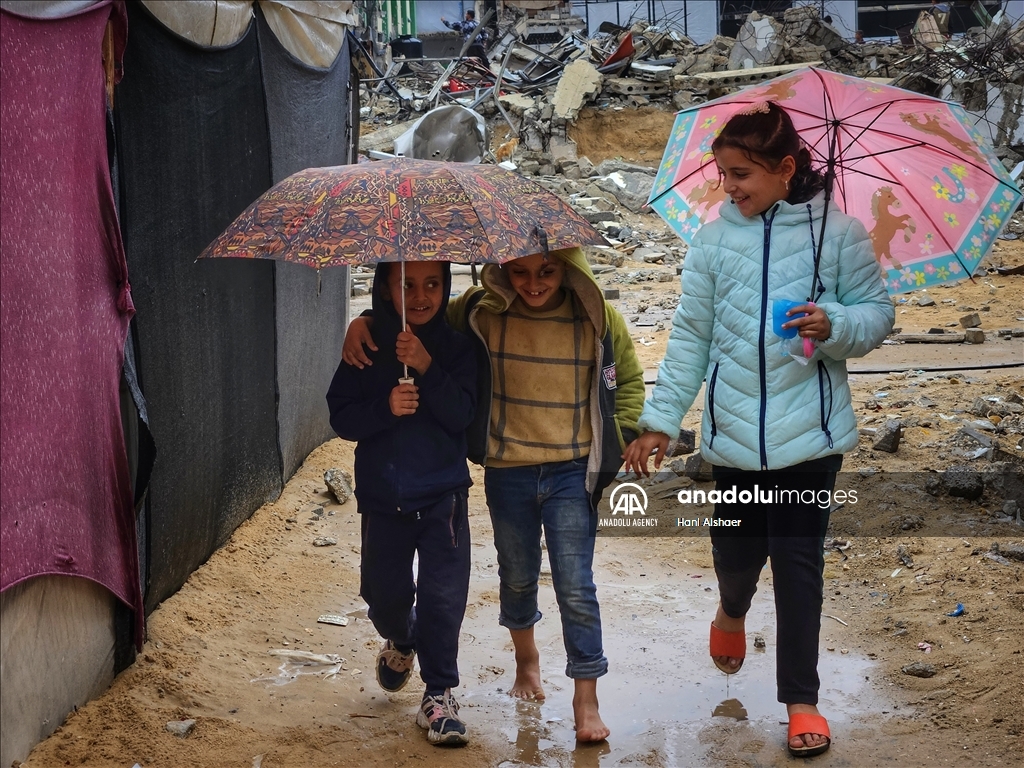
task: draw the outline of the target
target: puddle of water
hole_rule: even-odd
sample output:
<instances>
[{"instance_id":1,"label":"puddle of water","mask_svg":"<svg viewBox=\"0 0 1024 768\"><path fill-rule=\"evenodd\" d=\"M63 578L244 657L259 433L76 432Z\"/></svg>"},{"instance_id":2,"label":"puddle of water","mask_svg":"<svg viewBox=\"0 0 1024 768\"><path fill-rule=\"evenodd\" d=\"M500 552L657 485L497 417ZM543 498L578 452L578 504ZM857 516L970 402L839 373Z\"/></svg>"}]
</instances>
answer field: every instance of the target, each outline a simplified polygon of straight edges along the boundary
<instances>
[{"instance_id":1,"label":"puddle of water","mask_svg":"<svg viewBox=\"0 0 1024 768\"><path fill-rule=\"evenodd\" d=\"M700 582L681 584L598 584L603 610L604 643L611 670L597 683L603 718L613 733L610 741L603 745L577 746L573 729L572 681L564 676L564 656L557 610L549 587L541 589L543 619L536 628L547 700L542 704L513 701L505 692L514 679L514 660L502 658L508 636L504 629L480 620L473 622L475 642L463 648L462 669L476 672L478 653L486 648L489 663L504 667L505 673L488 683L467 685L471 676L465 673L462 694L467 722L481 738L503 737L517 755L503 766L592 766L626 763L679 766L700 765L711 741L718 741L707 729L742 729L741 739L756 745L767 740L784 744L786 708L776 700L774 603L770 586L761 583L747 618L748 652L741 672L730 677L713 667L707 649L709 624L718 601L713 572L706 572ZM873 664L863 656L826 652L827 619L823 619L819 675L822 681L819 706L832 724L848 723L855 715L879 708L880 703L864 680ZM763 634L766 650L753 649L753 633Z\"/></svg>"}]
</instances>

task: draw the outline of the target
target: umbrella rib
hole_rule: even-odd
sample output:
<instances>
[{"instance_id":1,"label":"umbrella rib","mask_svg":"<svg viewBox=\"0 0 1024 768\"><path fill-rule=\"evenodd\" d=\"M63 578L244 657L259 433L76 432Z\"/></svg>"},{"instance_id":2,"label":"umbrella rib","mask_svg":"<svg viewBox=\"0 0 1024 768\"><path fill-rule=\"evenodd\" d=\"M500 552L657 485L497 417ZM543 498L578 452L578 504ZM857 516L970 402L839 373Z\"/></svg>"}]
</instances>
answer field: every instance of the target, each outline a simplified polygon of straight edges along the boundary
<instances>
[{"instance_id":1,"label":"umbrella rib","mask_svg":"<svg viewBox=\"0 0 1024 768\"><path fill-rule=\"evenodd\" d=\"M965 265L955 247L951 244L943 232L936 225L935 229L941 240L964 270L968 277L970 277L971 270ZM909 196L922 212L927 210L918 197L911 188L901 183L899 185ZM884 162L880 161L880 165L891 171Z\"/></svg>"},{"instance_id":2,"label":"umbrella rib","mask_svg":"<svg viewBox=\"0 0 1024 768\"><path fill-rule=\"evenodd\" d=\"M649 201L648 205L652 205L674 189L679 185L690 179L712 164L713 160L711 160L701 164L701 165L683 177L675 180L663 191Z\"/></svg>"},{"instance_id":3,"label":"umbrella rib","mask_svg":"<svg viewBox=\"0 0 1024 768\"><path fill-rule=\"evenodd\" d=\"M494 248L489 234L484 227L480 215L472 198L468 193L463 185L463 180L459 178L461 174L454 168L449 168L449 170L456 179L466 195L466 199L477 218L477 222L480 230L483 233L486 246L489 252L487 255L490 258L482 258L477 261L494 261ZM470 263L477 260L473 259Z\"/></svg>"}]
</instances>

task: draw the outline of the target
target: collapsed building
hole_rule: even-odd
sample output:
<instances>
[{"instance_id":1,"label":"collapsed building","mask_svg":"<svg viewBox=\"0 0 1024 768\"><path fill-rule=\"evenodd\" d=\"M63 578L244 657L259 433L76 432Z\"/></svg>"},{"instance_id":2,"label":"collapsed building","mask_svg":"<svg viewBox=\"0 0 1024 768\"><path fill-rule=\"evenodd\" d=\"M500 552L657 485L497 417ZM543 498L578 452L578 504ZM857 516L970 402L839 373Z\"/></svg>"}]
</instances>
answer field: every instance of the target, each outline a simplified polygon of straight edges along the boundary
<instances>
[{"instance_id":1,"label":"collapsed building","mask_svg":"<svg viewBox=\"0 0 1024 768\"><path fill-rule=\"evenodd\" d=\"M641 20L624 27L606 20L589 37L579 23L570 23L566 3L537 2L501 3L500 15L486 11L481 29L491 23L487 60L457 55L450 59L392 57L377 68L377 76L364 79L363 121L395 124L439 105L459 104L486 116L497 133L517 140L516 165L523 174L576 176L579 162L567 138L567 128L587 106L636 107L651 105L674 110L701 103L804 66L817 66L961 103L974 117L981 133L989 138L1007 169L1013 170L1024 158L1024 21L1012 22L1003 12L990 17L981 3L976 10L978 23L961 36L948 39L936 15L922 10L913 24L894 39L849 40L815 4L787 8L778 14L747 13L734 38L719 34L698 45L675 17L656 23ZM362 145L375 150L388 149L389 132L367 136ZM549 12L531 11L531 6L556 7Z\"/></svg>"}]
</instances>

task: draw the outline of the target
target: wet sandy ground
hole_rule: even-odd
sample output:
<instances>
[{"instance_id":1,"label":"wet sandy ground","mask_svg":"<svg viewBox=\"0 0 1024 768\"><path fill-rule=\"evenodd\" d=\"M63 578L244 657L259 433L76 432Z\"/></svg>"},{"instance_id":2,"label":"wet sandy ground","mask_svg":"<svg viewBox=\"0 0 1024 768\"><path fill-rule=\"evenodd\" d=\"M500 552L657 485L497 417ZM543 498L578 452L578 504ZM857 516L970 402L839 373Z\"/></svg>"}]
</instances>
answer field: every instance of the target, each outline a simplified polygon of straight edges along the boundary
<instances>
[{"instance_id":1,"label":"wet sandy ground","mask_svg":"<svg viewBox=\"0 0 1024 768\"><path fill-rule=\"evenodd\" d=\"M552 591L546 574L540 596L545 616L537 628L547 702L522 703L507 696L515 672L507 632L497 625L497 576L479 469L471 499L473 577L460 654L462 684L457 692L474 742L460 750L431 747L413 721L421 693L416 677L405 692L387 695L377 687L372 670L379 642L358 595L358 519L354 502L334 504L321 480L325 468L351 466L352 446L335 439L313 453L276 502L259 509L186 585L151 614L145 651L103 696L83 707L34 751L23 767L96 766L281 768L285 766L775 766L793 763L785 749L785 709L774 696L774 614L767 568L748 620L748 648L758 633L766 640L763 653L752 648L740 674L727 679L707 657L707 632L717 599L707 537L598 538L596 569L610 672L598 683L603 715L613 734L606 744L576 745L572 725L571 694ZM846 552L829 551L826 564L826 613L846 623L824 617L821 646L822 710L831 721L833 750L813 762L820 766L1015 765L1021 738L1021 566L1006 568L970 555L961 539L854 539ZM907 544L916 562L899 583L890 578L897 542ZM946 629L942 613L959 598L970 604L972 623ZM898 674L900 664L932 660L940 673L929 681ZM195 727L184 739L166 732L168 721L194 719ZM346 627L316 622L324 613L345 614ZM929 658L913 647L922 638L936 645ZM310 501L325 507L324 515L297 511ZM313 547L317 535L337 539L335 546Z\"/></svg>"},{"instance_id":2,"label":"wet sandy ground","mask_svg":"<svg viewBox=\"0 0 1024 768\"><path fill-rule=\"evenodd\" d=\"M571 694L553 593L546 580L540 592L545 617L537 627L547 702L521 703L506 696L515 672L508 633L497 625L497 574L479 469L471 496L473 576L460 658L463 681L457 692L474 742L460 750L432 748L413 722L421 692L415 679L406 691L388 696L377 687L372 670L379 643L358 593L359 527L354 501L340 507L326 492L322 472L331 467L352 468L352 446L335 439L314 452L275 502L261 508L170 598L150 614L144 651L104 695L80 708L28 757L25 768L75 765L126 768L280 768L296 766L668 766L777 766L795 763L785 749L785 708L774 700L774 615L767 569L748 620L748 657L739 675L728 678L713 667L707 653L707 632L717 599L707 537L601 537L596 543L596 570L610 673L598 683L603 717L613 733L606 744L578 746L572 728ZM945 514L934 499L884 482L881 473L863 479L864 511L886 534L849 538L850 548L827 554L825 614L821 644L821 710L829 719L835 744L814 766L1016 766L1024 742L1024 566L989 558L991 544L1022 543L1021 527L998 520L1001 497L955 502L955 512L973 525L956 537L934 523ZM1024 391L1021 368L949 374L859 373L850 377L859 421L876 426L891 415L921 422L907 429L898 454L879 454L864 437L845 465L885 473L941 470L960 460L948 444L974 398ZM960 306L905 307L896 320L908 332L956 321L963 305L991 304L986 329L1023 324L1022 278L993 277L991 283L947 289ZM966 365L979 353L1024 360L1024 341L1015 339L973 348L961 345L887 347L877 353L885 370ZM679 291L677 282L624 286L620 307L628 317L640 296ZM637 348L652 377L668 330L636 329L653 343ZM899 671L915 660L934 664L936 675L922 680ZM924 516L925 528L906 532L892 522L909 513ZM196 725L185 738L167 732L167 722L192 719ZM348 615L346 627L316 622L328 612ZM968 607L962 618L945 617L959 601ZM701 413L695 407L683 424L697 429ZM751 648L755 632L766 639L763 653ZM337 539L334 546L313 546L317 535ZM310 502L324 507L322 516L302 509ZM903 566L897 548L912 556L913 566ZM851 366L878 369L870 357ZM881 412L863 409L869 399L881 404ZM1024 257L1017 243L1011 263Z\"/></svg>"}]
</instances>

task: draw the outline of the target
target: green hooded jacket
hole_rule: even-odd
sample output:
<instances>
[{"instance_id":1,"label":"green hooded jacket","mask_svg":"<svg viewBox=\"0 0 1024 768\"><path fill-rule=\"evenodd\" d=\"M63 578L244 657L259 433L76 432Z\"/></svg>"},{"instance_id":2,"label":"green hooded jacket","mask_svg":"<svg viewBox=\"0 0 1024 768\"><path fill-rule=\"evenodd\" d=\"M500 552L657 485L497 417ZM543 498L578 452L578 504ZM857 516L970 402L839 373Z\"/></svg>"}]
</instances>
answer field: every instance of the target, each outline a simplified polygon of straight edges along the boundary
<instances>
[{"instance_id":1,"label":"green hooded jacket","mask_svg":"<svg viewBox=\"0 0 1024 768\"><path fill-rule=\"evenodd\" d=\"M621 467L623 449L638 436L637 422L644 404L645 392L643 373L624 320L618 311L606 302L581 248L570 248L550 251L550 256L563 260L567 267L564 287L574 292L579 299L596 331L595 374L590 389L592 428L594 436L588 467L587 489L595 503ZM517 295L505 273L497 264L483 266L481 281L484 287L473 287L449 303L446 318L453 328L467 333L477 341L478 363L478 382L476 417L467 432L470 460L483 466L486 462L492 396L491 365L490 355L475 319L479 312L504 313Z\"/></svg>"}]
</instances>

